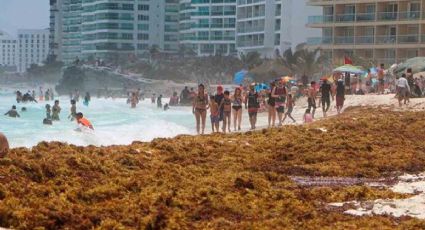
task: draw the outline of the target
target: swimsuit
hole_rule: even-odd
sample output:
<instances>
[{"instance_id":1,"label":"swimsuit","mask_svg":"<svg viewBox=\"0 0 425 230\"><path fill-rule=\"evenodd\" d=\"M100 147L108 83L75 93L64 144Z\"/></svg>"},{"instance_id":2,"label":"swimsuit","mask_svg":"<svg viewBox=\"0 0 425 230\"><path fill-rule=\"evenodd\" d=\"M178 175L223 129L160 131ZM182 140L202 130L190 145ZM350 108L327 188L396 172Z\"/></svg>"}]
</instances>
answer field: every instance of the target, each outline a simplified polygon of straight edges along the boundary
<instances>
[{"instance_id":1,"label":"swimsuit","mask_svg":"<svg viewBox=\"0 0 425 230\"><path fill-rule=\"evenodd\" d=\"M239 96L238 98L235 98L234 102L233 100L233 104L232 108L237 112L241 109L242 109L242 100Z\"/></svg>"},{"instance_id":2,"label":"swimsuit","mask_svg":"<svg viewBox=\"0 0 425 230\"><path fill-rule=\"evenodd\" d=\"M277 87L275 90L275 95L277 95L280 97L276 98L275 99L275 106L278 113L284 113L284 106L286 99L285 94L286 96L286 89L283 87Z\"/></svg>"},{"instance_id":3,"label":"swimsuit","mask_svg":"<svg viewBox=\"0 0 425 230\"><path fill-rule=\"evenodd\" d=\"M199 95L197 97L196 95L195 101L196 99L195 104L195 108L196 106L195 110L196 112L201 113L206 112L206 104L207 102L204 95L203 97L202 95L202 99Z\"/></svg>"}]
</instances>

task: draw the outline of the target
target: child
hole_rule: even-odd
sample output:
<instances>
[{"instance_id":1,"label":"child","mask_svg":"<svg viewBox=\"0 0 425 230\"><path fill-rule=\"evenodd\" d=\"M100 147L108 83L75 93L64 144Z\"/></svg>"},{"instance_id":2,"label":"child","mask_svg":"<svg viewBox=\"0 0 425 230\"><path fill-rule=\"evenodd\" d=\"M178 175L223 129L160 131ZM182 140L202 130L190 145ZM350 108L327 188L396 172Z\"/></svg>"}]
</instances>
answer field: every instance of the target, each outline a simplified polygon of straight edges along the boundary
<instances>
[{"instance_id":1,"label":"child","mask_svg":"<svg viewBox=\"0 0 425 230\"><path fill-rule=\"evenodd\" d=\"M221 102L220 105L220 109L224 110L223 111L223 132L226 133L226 127L229 133L230 132L231 132L230 128L231 122L231 109L232 109L231 105L230 92L226 90L224 93L224 97Z\"/></svg>"},{"instance_id":2,"label":"child","mask_svg":"<svg viewBox=\"0 0 425 230\"><path fill-rule=\"evenodd\" d=\"M76 114L76 117L77 123L82 125L83 126L91 129L94 130L94 129L90 121L83 117L83 114L80 112Z\"/></svg>"},{"instance_id":3,"label":"child","mask_svg":"<svg viewBox=\"0 0 425 230\"><path fill-rule=\"evenodd\" d=\"M51 118L51 108L50 104L46 104L45 109L46 107L46 119L50 120Z\"/></svg>"},{"instance_id":4,"label":"child","mask_svg":"<svg viewBox=\"0 0 425 230\"><path fill-rule=\"evenodd\" d=\"M305 111L304 118L304 122L307 123L311 123L313 122L313 118L312 115L310 111L310 109L308 109Z\"/></svg>"},{"instance_id":5,"label":"child","mask_svg":"<svg viewBox=\"0 0 425 230\"><path fill-rule=\"evenodd\" d=\"M212 130L213 134L215 132L219 132L219 107L217 103L214 99L214 95L210 96L210 105L209 103L210 111L210 115Z\"/></svg>"},{"instance_id":6,"label":"child","mask_svg":"<svg viewBox=\"0 0 425 230\"><path fill-rule=\"evenodd\" d=\"M52 109L52 120L58 121L60 120L59 115L59 114L61 111L61 107L59 105L59 101L57 100L55 100L54 105Z\"/></svg>"},{"instance_id":7,"label":"child","mask_svg":"<svg viewBox=\"0 0 425 230\"><path fill-rule=\"evenodd\" d=\"M292 94L288 94L286 106L287 108L287 112L285 114L284 119L283 117L282 123L284 123L284 122L287 117L291 118L294 123L297 121L292 117L292 115L291 114L295 105L295 101L292 96Z\"/></svg>"},{"instance_id":8,"label":"child","mask_svg":"<svg viewBox=\"0 0 425 230\"><path fill-rule=\"evenodd\" d=\"M16 108L16 107L17 106L13 105L11 110L10 110L3 115L8 115L10 117L17 118L15 117L20 117L20 116L17 111Z\"/></svg>"},{"instance_id":9,"label":"child","mask_svg":"<svg viewBox=\"0 0 425 230\"><path fill-rule=\"evenodd\" d=\"M76 118L77 111L76 113L76 102L75 100L71 100L70 103L71 103L70 114L68 118L70 118L71 122L72 121Z\"/></svg>"}]
</instances>

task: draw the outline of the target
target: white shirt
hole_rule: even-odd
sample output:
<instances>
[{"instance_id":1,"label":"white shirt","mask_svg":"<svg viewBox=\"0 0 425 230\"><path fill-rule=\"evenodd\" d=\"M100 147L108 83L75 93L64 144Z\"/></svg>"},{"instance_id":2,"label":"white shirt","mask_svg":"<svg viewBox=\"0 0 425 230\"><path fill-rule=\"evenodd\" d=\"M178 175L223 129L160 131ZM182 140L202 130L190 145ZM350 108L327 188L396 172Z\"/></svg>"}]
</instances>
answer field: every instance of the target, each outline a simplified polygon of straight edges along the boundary
<instances>
[{"instance_id":1,"label":"white shirt","mask_svg":"<svg viewBox=\"0 0 425 230\"><path fill-rule=\"evenodd\" d=\"M398 79L396 83L396 86L400 88L407 88L410 92L410 87L406 78L402 77Z\"/></svg>"}]
</instances>

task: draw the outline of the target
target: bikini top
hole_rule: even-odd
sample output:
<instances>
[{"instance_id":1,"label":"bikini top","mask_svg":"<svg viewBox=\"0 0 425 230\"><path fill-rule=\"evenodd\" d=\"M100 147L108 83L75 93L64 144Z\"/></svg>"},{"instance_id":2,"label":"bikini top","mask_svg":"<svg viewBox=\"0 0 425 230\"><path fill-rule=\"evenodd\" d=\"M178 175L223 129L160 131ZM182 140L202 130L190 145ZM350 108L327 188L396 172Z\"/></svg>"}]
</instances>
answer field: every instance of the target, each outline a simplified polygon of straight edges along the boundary
<instances>
[{"instance_id":1,"label":"bikini top","mask_svg":"<svg viewBox=\"0 0 425 230\"><path fill-rule=\"evenodd\" d=\"M231 100L229 99L224 99L223 102L223 104L228 106L231 105Z\"/></svg>"},{"instance_id":2,"label":"bikini top","mask_svg":"<svg viewBox=\"0 0 425 230\"><path fill-rule=\"evenodd\" d=\"M235 99L233 101L233 105L236 106L242 106L242 97L238 96L240 97L235 97Z\"/></svg>"},{"instance_id":3,"label":"bikini top","mask_svg":"<svg viewBox=\"0 0 425 230\"><path fill-rule=\"evenodd\" d=\"M196 98L196 105L199 106L206 106L207 102L205 95L203 96L199 96L199 94Z\"/></svg>"}]
</instances>

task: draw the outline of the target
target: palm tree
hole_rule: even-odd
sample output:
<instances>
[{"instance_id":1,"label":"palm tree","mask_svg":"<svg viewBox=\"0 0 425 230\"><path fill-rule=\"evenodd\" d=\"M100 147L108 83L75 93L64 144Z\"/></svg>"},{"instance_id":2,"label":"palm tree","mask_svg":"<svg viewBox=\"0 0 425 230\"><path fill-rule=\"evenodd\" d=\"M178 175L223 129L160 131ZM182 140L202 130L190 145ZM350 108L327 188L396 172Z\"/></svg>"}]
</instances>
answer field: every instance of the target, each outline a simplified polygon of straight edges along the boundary
<instances>
[{"instance_id":1,"label":"palm tree","mask_svg":"<svg viewBox=\"0 0 425 230\"><path fill-rule=\"evenodd\" d=\"M261 60L261 55L257 52L250 52L246 54L242 53L240 54L240 58L242 62L246 68L250 69L254 68L254 67L262 64L263 62L262 58Z\"/></svg>"},{"instance_id":2,"label":"palm tree","mask_svg":"<svg viewBox=\"0 0 425 230\"><path fill-rule=\"evenodd\" d=\"M276 60L279 65L281 65L286 68L289 73L293 75L297 73L298 67L297 62L297 58L293 52L291 48L289 48L283 52L282 56L277 58Z\"/></svg>"},{"instance_id":3,"label":"palm tree","mask_svg":"<svg viewBox=\"0 0 425 230\"><path fill-rule=\"evenodd\" d=\"M298 49L294 55L297 59L297 63L298 73L303 75L312 76L316 74L322 70L322 66L326 60L325 56L320 53L322 51L318 48L313 50L311 50L307 48L303 47L300 49Z\"/></svg>"}]
</instances>

